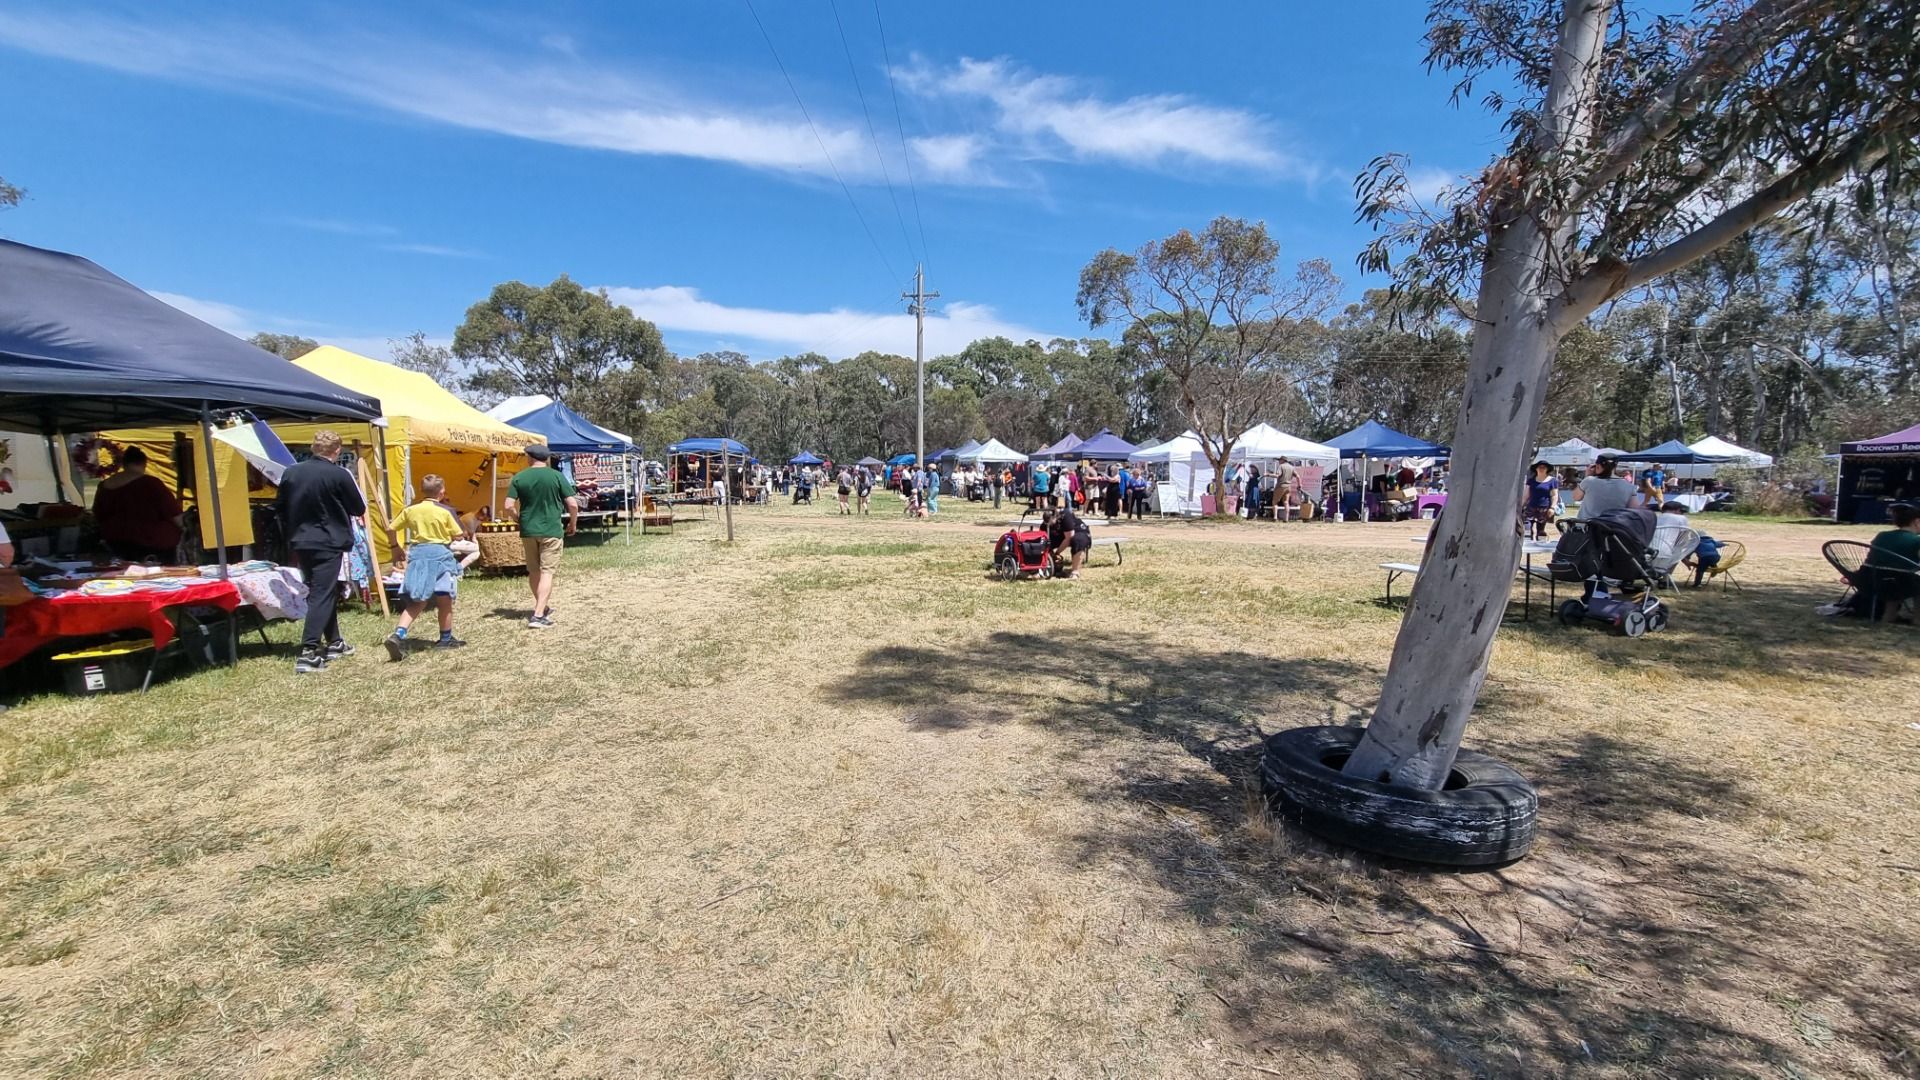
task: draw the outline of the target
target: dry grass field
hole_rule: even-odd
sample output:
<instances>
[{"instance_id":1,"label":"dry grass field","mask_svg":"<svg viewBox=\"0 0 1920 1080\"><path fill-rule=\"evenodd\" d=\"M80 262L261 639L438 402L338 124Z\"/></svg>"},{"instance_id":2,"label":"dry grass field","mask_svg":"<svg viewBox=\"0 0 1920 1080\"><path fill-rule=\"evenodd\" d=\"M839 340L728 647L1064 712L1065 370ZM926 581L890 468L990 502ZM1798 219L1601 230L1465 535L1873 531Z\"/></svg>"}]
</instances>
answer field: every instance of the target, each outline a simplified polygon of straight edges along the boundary
<instances>
[{"instance_id":1,"label":"dry grass field","mask_svg":"<svg viewBox=\"0 0 1920 1080\"><path fill-rule=\"evenodd\" d=\"M1543 834L1533 857L1493 873L1436 873L1336 851L1268 816L1253 779L1261 733L1299 724L1364 722L1399 618L1381 604L1379 562L1414 557L1413 526L1135 524L1125 562L1067 582L996 583L983 572L999 515L947 501L940 522L906 523L884 499L871 520L794 507L743 508L731 547L712 522L568 553L552 632L525 631L522 580L470 581L461 606L464 652L386 663L376 615L349 619L361 655L297 682L284 652L104 701L35 697L0 718L0 1074L21 1076L1642 1077L1892 1077L1920 1075L1920 637L1911 627L1832 625L1810 610L1839 592L1817 545L1861 530L1710 519L1713 533L1752 545L1742 591L1686 593L1669 632L1633 642L1510 615L1470 742L1512 760L1541 786Z\"/></svg>"}]
</instances>

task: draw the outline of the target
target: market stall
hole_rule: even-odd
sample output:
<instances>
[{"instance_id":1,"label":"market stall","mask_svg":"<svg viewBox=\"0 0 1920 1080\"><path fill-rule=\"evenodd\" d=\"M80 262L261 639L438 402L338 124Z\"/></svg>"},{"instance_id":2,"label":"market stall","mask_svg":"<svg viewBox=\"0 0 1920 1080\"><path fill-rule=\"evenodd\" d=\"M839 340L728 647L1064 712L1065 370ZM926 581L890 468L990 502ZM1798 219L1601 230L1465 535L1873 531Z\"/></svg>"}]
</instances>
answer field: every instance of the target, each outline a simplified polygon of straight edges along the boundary
<instances>
[{"instance_id":1,"label":"market stall","mask_svg":"<svg viewBox=\"0 0 1920 1080\"><path fill-rule=\"evenodd\" d=\"M1840 477L1837 507L1838 521L1861 524L1882 524L1888 519L1888 509L1894 502L1920 502L1920 424L1875 438L1841 444Z\"/></svg>"},{"instance_id":2,"label":"market stall","mask_svg":"<svg viewBox=\"0 0 1920 1080\"><path fill-rule=\"evenodd\" d=\"M592 423L562 403L550 400L523 414L505 419L511 427L540 436L554 454L563 456L559 463L574 481L581 504L580 517L584 524L611 527L625 520L627 543L631 543L634 502L633 459L635 448L626 437ZM618 491L607 491L611 480L618 483Z\"/></svg>"},{"instance_id":3,"label":"market stall","mask_svg":"<svg viewBox=\"0 0 1920 1080\"><path fill-rule=\"evenodd\" d=\"M0 429L37 435L56 466L68 434L151 424L188 431L201 450L212 453L219 419L238 413L266 420L373 420L381 414L377 398L332 383L189 316L83 258L0 240ZM208 503L219 561L207 567L153 567L97 562L90 552L37 551L29 543L19 545L32 566L9 570L4 630L0 630L0 667L66 639L145 630L144 647L159 652L172 642L177 621L196 609L226 611L257 606L273 589L250 599L239 583L255 574L286 582L286 569L268 566L235 570L226 560L225 516L217 489ZM61 505L75 493L65 479L55 481ZM210 469L205 482L216 490L227 478ZM14 511L8 531L19 529L18 507L9 503L0 508ZM228 623L226 655L232 656L233 624ZM304 591L284 603L304 603Z\"/></svg>"},{"instance_id":4,"label":"market stall","mask_svg":"<svg viewBox=\"0 0 1920 1080\"><path fill-rule=\"evenodd\" d=\"M1365 521L1377 515L1382 503L1373 488L1372 464L1408 458L1435 459L1449 456L1448 448L1398 432L1374 420L1369 420L1355 428L1328 440L1326 445L1339 451L1343 466L1355 469L1355 475L1342 485L1339 513ZM1410 499L1394 501L1417 502L1418 493L1412 493Z\"/></svg>"},{"instance_id":5,"label":"market stall","mask_svg":"<svg viewBox=\"0 0 1920 1080\"><path fill-rule=\"evenodd\" d=\"M1202 512L1203 499L1214 479L1214 472L1205 455L1205 448L1198 434L1189 430L1180 435L1150 447L1137 449L1127 457L1130 463L1148 467L1156 482L1150 505L1154 511L1163 515L1193 515Z\"/></svg>"},{"instance_id":6,"label":"market stall","mask_svg":"<svg viewBox=\"0 0 1920 1080\"><path fill-rule=\"evenodd\" d=\"M738 499L743 482L742 474L747 463L751 460L748 448L737 440L721 437L684 439L668 446L670 489L678 495L691 495L694 500L711 499L715 480L723 475L730 477L726 489Z\"/></svg>"}]
</instances>

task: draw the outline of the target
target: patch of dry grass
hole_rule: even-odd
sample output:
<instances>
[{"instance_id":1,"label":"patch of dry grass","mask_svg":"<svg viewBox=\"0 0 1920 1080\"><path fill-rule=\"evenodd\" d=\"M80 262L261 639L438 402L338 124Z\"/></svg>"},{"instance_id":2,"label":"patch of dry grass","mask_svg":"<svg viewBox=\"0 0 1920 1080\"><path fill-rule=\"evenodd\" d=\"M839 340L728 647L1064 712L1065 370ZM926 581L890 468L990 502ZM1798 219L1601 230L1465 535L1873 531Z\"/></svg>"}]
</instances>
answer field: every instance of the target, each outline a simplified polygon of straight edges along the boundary
<instances>
[{"instance_id":1,"label":"patch of dry grass","mask_svg":"<svg viewBox=\"0 0 1920 1080\"><path fill-rule=\"evenodd\" d=\"M985 573L990 543L1010 514L946 501L940 522L906 523L884 498L870 520L782 507L741 509L732 547L708 523L568 555L553 632L526 632L522 581L475 582L462 595L463 652L388 665L369 653L299 682L280 655L164 684L142 699L36 699L8 714L0 749L0 1071L25 1075L942 1075L1172 1076L1911 1075L1919 1049L1913 996L1920 872L1913 864L1915 637L1909 630L1820 624L1808 611L1831 591L1815 549L1837 531L1739 523L1758 550L1744 592L1685 594L1671 632L1636 642L1513 620L1501 637L1473 741L1514 761L1541 786L1546 834L1533 858L1493 874L1432 874L1332 850L1271 817L1250 781L1263 731L1365 719L1399 619L1380 604L1378 562L1411 554L1405 528L1134 524L1127 562L1068 582L1003 584ZM349 633L371 643L384 625L355 614Z\"/></svg>"}]
</instances>

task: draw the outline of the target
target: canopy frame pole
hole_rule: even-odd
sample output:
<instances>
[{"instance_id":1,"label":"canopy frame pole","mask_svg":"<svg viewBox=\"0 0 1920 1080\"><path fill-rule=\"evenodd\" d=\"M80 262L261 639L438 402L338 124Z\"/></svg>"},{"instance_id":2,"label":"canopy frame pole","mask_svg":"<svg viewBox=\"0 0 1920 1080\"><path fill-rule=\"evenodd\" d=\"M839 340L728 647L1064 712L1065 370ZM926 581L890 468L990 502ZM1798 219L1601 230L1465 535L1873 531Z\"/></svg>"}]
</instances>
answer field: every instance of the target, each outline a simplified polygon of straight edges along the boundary
<instances>
[{"instance_id":1,"label":"canopy frame pole","mask_svg":"<svg viewBox=\"0 0 1920 1080\"><path fill-rule=\"evenodd\" d=\"M626 545L630 546L632 542L633 508L633 483L631 454L622 453L623 477L623 489L626 521L625 538Z\"/></svg>"},{"instance_id":2,"label":"canopy frame pole","mask_svg":"<svg viewBox=\"0 0 1920 1080\"><path fill-rule=\"evenodd\" d=\"M60 458L65 444L65 434L59 430L43 436L45 443L55 489L56 502L66 503L66 492ZM76 503L83 503L84 499L76 489Z\"/></svg>"},{"instance_id":3,"label":"canopy frame pole","mask_svg":"<svg viewBox=\"0 0 1920 1080\"><path fill-rule=\"evenodd\" d=\"M722 474L720 487L722 506L725 518L727 541L731 545L734 541L734 533L730 476L730 447L723 440L722 445Z\"/></svg>"},{"instance_id":4,"label":"canopy frame pole","mask_svg":"<svg viewBox=\"0 0 1920 1080\"><path fill-rule=\"evenodd\" d=\"M219 581L230 582L230 572L214 449L212 416L209 402L202 400L200 411L200 424L203 450L206 460L205 475L197 480L202 508L211 503L215 541L218 551ZM237 611L228 613L229 645L228 666L237 666Z\"/></svg>"}]
</instances>

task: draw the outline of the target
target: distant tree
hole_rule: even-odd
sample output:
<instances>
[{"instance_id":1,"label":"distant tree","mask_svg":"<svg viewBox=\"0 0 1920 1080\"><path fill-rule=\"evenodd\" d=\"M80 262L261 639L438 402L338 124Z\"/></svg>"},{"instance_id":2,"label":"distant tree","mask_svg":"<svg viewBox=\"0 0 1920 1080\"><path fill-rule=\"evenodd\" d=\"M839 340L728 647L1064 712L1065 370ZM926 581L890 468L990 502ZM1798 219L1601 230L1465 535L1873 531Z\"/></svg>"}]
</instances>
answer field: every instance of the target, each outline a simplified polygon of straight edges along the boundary
<instances>
[{"instance_id":1,"label":"distant tree","mask_svg":"<svg viewBox=\"0 0 1920 1080\"><path fill-rule=\"evenodd\" d=\"M313 339L292 335L259 332L251 336L248 341L255 346L290 360L296 359L318 348L320 344Z\"/></svg>"},{"instance_id":2,"label":"distant tree","mask_svg":"<svg viewBox=\"0 0 1920 1080\"><path fill-rule=\"evenodd\" d=\"M440 385L452 389L458 389L463 382L461 370L450 347L429 341L423 331L415 331L402 339L389 339L389 351L392 362L400 367L427 375Z\"/></svg>"},{"instance_id":3,"label":"distant tree","mask_svg":"<svg viewBox=\"0 0 1920 1080\"><path fill-rule=\"evenodd\" d=\"M655 372L665 363L667 353L655 325L634 315L630 308L613 304L604 291L588 291L564 275L543 288L516 281L497 285L487 299L470 307L453 340L452 354L471 369L466 381L471 390L497 395L545 394L568 404L601 393L603 380L629 369Z\"/></svg>"},{"instance_id":4,"label":"distant tree","mask_svg":"<svg viewBox=\"0 0 1920 1080\"><path fill-rule=\"evenodd\" d=\"M1478 695L1521 551L1513 509L1538 428L1557 345L1601 306L1727 248L1757 226L1830 186L1867 207L1911 189L1920 103L1912 88L1917 0L1723 0L1695 5L1692 14L1629 17L1620 0L1436 0L1429 13L1428 64L1458 73L1456 99L1487 83L1486 106L1504 117L1512 140L1500 157L1433 211L1411 199L1400 159L1380 158L1358 186L1363 215L1383 230L1361 265L1394 274L1396 288L1416 304L1457 306L1474 326L1472 355L1454 439L1450 498L1398 634L1378 707L1344 772L1421 790L1444 785Z\"/></svg>"},{"instance_id":5,"label":"distant tree","mask_svg":"<svg viewBox=\"0 0 1920 1080\"><path fill-rule=\"evenodd\" d=\"M1125 341L1163 368L1176 385L1187 424L1202 437L1211 465L1224 477L1238 435L1265 416L1288 392L1287 364L1304 349L1303 323L1320 318L1334 303L1341 283L1324 260L1302 262L1290 279L1279 268L1279 246L1263 224L1221 216L1199 234L1183 230L1129 254L1108 248L1081 271L1077 302L1081 314L1094 328L1120 323Z\"/></svg>"},{"instance_id":6,"label":"distant tree","mask_svg":"<svg viewBox=\"0 0 1920 1080\"><path fill-rule=\"evenodd\" d=\"M4 177L0 177L0 208L6 208L18 205L25 194L24 190L6 181Z\"/></svg>"}]
</instances>

